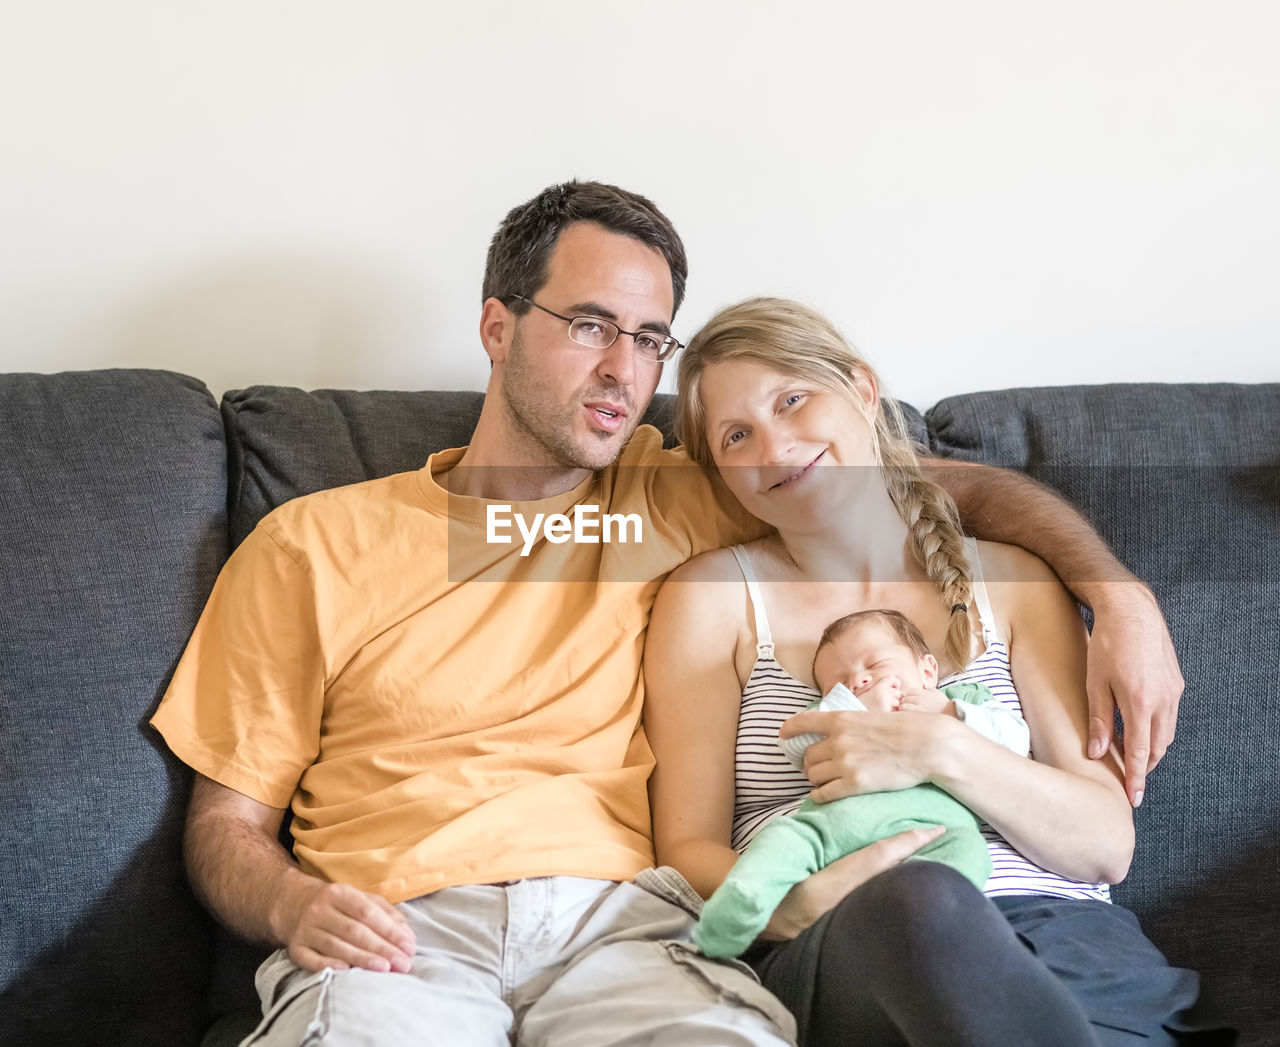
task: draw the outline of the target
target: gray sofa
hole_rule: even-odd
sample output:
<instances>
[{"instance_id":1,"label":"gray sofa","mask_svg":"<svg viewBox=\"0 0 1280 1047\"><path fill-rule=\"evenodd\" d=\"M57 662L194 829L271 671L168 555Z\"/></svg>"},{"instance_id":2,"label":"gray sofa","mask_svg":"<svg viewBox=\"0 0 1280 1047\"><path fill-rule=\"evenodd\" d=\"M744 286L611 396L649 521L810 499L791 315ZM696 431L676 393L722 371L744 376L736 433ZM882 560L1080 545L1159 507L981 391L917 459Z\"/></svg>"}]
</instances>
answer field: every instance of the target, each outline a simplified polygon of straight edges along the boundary
<instances>
[{"instance_id":1,"label":"gray sofa","mask_svg":"<svg viewBox=\"0 0 1280 1047\"><path fill-rule=\"evenodd\" d=\"M276 504L304 492L419 466L431 450L466 443L480 405L479 393L314 392L262 386L228 394L219 406L199 380L168 372L118 370L0 378L0 1046L185 1045L234 1042L254 1013L250 973L259 951L221 935L190 894L180 862L180 831L189 778L147 724L227 552ZM1222 1009L1242 1027L1244 1044L1280 1044L1280 541L1280 384L1262 385L1139 385L1009 390L952 397L913 421L937 454L1022 468L1060 491L1092 520L1131 567L1151 584L1166 609L1187 681L1178 737L1138 811L1139 845L1131 876L1116 892L1175 963L1200 969ZM671 405L659 398L650 414L661 426Z\"/></svg>"}]
</instances>

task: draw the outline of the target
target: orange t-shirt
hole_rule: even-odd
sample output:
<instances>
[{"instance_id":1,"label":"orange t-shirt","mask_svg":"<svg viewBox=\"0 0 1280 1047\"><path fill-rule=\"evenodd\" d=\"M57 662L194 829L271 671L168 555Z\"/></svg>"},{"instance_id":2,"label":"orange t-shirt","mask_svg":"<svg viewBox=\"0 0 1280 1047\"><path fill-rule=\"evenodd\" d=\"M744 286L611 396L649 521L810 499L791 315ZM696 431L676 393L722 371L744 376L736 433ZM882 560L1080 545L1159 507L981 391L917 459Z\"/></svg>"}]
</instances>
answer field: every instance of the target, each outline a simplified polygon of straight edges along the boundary
<instances>
[{"instance_id":1,"label":"orange t-shirt","mask_svg":"<svg viewBox=\"0 0 1280 1047\"><path fill-rule=\"evenodd\" d=\"M730 496L680 452L663 451L657 431L642 426L615 464L562 496L523 504L451 496L432 478L457 464L462 448L433 455L423 469L296 499L268 515L228 560L153 722L177 756L211 779L274 807L292 806L295 854L304 870L400 901L452 885L554 874L625 880L653 863L646 783L654 761L640 725L642 643L654 597L664 575L693 554L741 539L752 525ZM515 521L588 507L579 541L527 540ZM600 541L603 513L638 516ZM494 526L488 507L509 503Z\"/></svg>"}]
</instances>

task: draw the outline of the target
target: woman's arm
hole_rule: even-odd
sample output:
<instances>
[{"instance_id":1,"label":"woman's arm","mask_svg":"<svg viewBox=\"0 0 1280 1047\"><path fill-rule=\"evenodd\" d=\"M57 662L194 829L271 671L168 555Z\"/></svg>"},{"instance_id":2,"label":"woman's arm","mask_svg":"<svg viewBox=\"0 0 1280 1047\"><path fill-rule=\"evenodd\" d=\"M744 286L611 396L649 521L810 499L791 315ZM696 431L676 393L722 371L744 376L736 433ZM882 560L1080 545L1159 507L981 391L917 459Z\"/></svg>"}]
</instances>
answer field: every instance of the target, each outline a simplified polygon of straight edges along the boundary
<instances>
[{"instance_id":1,"label":"woman's arm","mask_svg":"<svg viewBox=\"0 0 1280 1047\"><path fill-rule=\"evenodd\" d=\"M978 786L971 778L989 773L971 761L957 760L943 767L937 783L967 804L966 795L983 794L981 814L1018 850L1041 865L1079 879L1115 883L1126 876L1134 847L1133 817L1124 790L1123 770L1113 754L1101 760L1089 759L1089 704L1085 692L1085 667L1088 639L1075 602L1045 563L1020 548L983 543L982 554L989 595L997 617L1007 623L1011 671L1031 734L1034 761L1021 761L1033 774L1019 774L1016 760L987 785Z\"/></svg>"},{"instance_id":2,"label":"woman's arm","mask_svg":"<svg viewBox=\"0 0 1280 1047\"><path fill-rule=\"evenodd\" d=\"M1159 762L1175 734L1178 704L1185 685L1166 624L1151 591L1120 564L1093 529L1061 498L1021 474L998 468L933 459L927 462L929 476L943 485L954 498L968 529L983 539L1017 545L1044 559L1080 601L1094 611L1093 641L1089 646L1087 688L1090 711L1090 757L1097 758L1107 753L1112 742L1114 709L1118 706L1123 718L1126 791L1133 806L1140 804L1145 788L1145 777Z\"/></svg>"},{"instance_id":3,"label":"woman's arm","mask_svg":"<svg viewBox=\"0 0 1280 1047\"><path fill-rule=\"evenodd\" d=\"M734 755L741 690L734 664L736 635L730 606L746 592L743 584L733 585L725 550L699 557L674 572L658 593L646 637L644 727L657 764L648 784L657 862L675 867L705 899L718 887L737 857L730 844L734 799Z\"/></svg>"},{"instance_id":4,"label":"woman's arm","mask_svg":"<svg viewBox=\"0 0 1280 1047\"><path fill-rule=\"evenodd\" d=\"M1114 758L1095 762L1087 757L1088 713L1083 684L1086 635L1073 601L1043 562L1013 547L984 547L984 573L1007 581L987 583L992 601L1009 624L1011 668L1030 730L1035 760L1021 758L950 718L880 714L808 713L792 718L783 729L786 735L812 730L829 736L810 748L805 770L816 787L813 798L822 802L855 793L904 788L926 780L940 786L994 826L1020 852L1046 868L1083 881L1119 882L1126 875L1134 844L1132 814L1124 793L1121 769Z\"/></svg>"},{"instance_id":5,"label":"woman's arm","mask_svg":"<svg viewBox=\"0 0 1280 1047\"><path fill-rule=\"evenodd\" d=\"M746 592L737 568L725 550L695 559L673 574L658 594L646 639L644 728L657 762L649 785L655 848L659 863L674 866L705 899L719 886L738 857L730 846L734 801L735 744L742 689L735 666L735 651L746 608ZM779 906L762 936L771 939L793 938L856 887L903 860L937 837L940 831L918 829L882 840L843 858L796 885Z\"/></svg>"}]
</instances>

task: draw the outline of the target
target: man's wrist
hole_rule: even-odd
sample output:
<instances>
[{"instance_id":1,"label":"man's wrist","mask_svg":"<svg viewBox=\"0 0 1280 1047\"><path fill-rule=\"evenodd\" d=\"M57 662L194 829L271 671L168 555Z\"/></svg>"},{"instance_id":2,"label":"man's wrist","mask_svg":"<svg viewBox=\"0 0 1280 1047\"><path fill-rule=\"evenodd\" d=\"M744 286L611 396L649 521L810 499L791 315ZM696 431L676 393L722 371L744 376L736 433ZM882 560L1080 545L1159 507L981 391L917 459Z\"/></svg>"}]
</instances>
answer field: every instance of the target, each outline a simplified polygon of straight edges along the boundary
<instances>
[{"instance_id":1,"label":"man's wrist","mask_svg":"<svg viewBox=\"0 0 1280 1047\"><path fill-rule=\"evenodd\" d=\"M1152 609L1159 609L1154 595L1147 585L1131 573L1126 579L1096 580L1074 586L1073 591L1079 601L1090 609L1095 616L1107 615L1144 613Z\"/></svg>"},{"instance_id":2,"label":"man's wrist","mask_svg":"<svg viewBox=\"0 0 1280 1047\"><path fill-rule=\"evenodd\" d=\"M300 913L307 905L313 892L323 885L323 881L291 865L280 878L267 906L267 925L276 946L285 946L298 923Z\"/></svg>"}]
</instances>

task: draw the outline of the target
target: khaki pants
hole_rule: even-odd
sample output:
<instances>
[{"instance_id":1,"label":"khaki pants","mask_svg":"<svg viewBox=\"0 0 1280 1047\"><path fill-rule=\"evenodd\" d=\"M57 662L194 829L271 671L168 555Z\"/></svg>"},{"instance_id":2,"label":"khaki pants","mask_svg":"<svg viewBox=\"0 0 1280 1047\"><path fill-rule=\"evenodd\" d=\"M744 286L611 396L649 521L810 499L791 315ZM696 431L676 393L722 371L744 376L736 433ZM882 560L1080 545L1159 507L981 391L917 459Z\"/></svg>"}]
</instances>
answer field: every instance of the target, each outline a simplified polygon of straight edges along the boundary
<instances>
[{"instance_id":1,"label":"khaki pants","mask_svg":"<svg viewBox=\"0 0 1280 1047\"><path fill-rule=\"evenodd\" d=\"M689 886L670 869L648 870L630 884L556 876L503 885L452 887L399 905L418 941L413 970L408 975L357 970L306 972L295 966L281 949L258 971L257 984L266 1017L241 1047L348 1045L459 1047L576 1047L653 1044L669 1047L784 1047L795 1042L793 1019L744 964L705 958L687 943L698 902Z\"/></svg>"}]
</instances>

